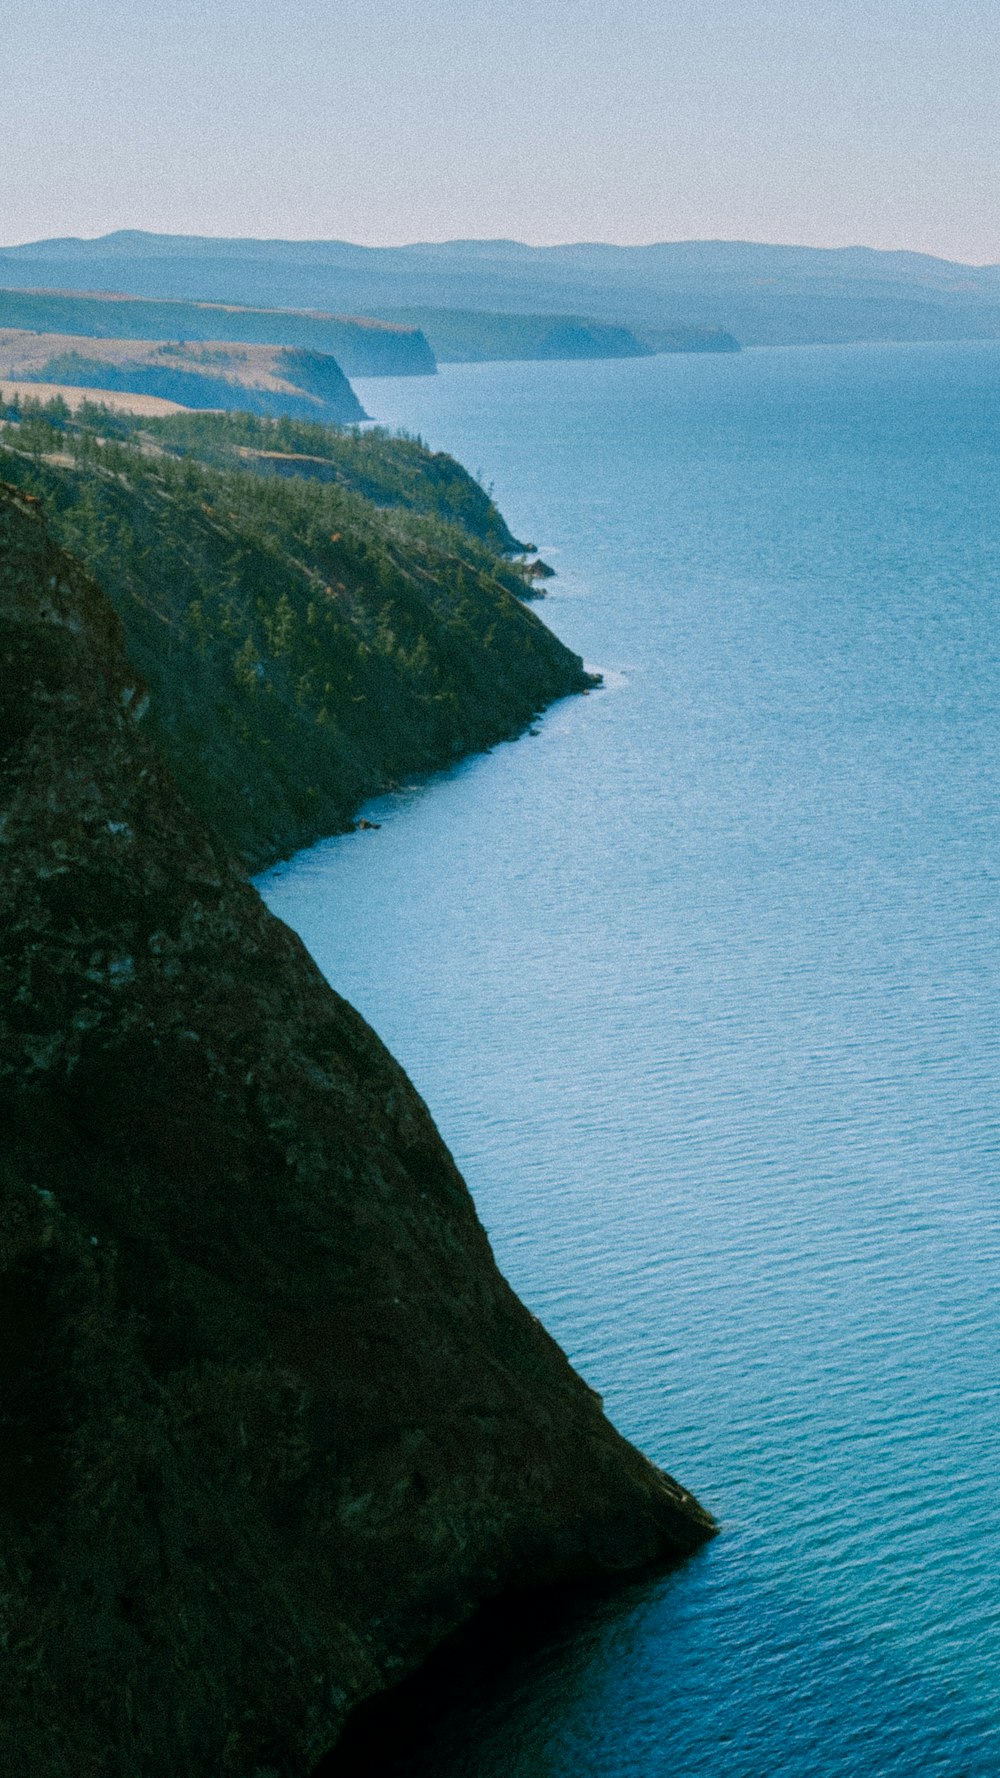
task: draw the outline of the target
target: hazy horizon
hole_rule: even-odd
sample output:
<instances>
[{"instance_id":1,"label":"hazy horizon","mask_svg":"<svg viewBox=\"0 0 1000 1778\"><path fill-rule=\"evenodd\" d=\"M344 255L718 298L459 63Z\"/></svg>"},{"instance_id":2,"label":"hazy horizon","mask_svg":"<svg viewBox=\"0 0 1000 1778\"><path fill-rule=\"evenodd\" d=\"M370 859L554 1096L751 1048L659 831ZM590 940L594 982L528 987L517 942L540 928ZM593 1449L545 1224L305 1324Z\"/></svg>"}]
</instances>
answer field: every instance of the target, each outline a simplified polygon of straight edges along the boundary
<instances>
[{"instance_id":1,"label":"hazy horizon","mask_svg":"<svg viewBox=\"0 0 1000 1778\"><path fill-rule=\"evenodd\" d=\"M713 239L834 248L853 244L924 253L974 266L1000 261L1000 153L992 60L982 49L996 31L995 9L985 0L960 0L946 12L940 0L836 0L819 15L800 0L774 0L766 9L747 0L637 0L626 16L612 0L509 0L490 8L481 0L388 0L378 9L349 0L332 12L315 0L287 0L278 15L261 0L220 0L210 17L192 0L140 12L127 0L12 0L6 21L8 67L18 71L4 98L8 168L0 235L7 246L64 234L91 238L126 226L166 233L351 241L363 246L509 237L533 245L593 240L618 245Z\"/></svg>"},{"instance_id":2,"label":"hazy horizon","mask_svg":"<svg viewBox=\"0 0 1000 1778\"><path fill-rule=\"evenodd\" d=\"M342 236L314 236L273 233L239 234L231 231L167 230L136 224L122 224L92 233L73 233L64 231L0 242L0 253L60 241L95 243L126 235L246 242L251 244L338 245L392 251L413 248L476 245L510 245L540 250L564 248L607 247L643 249L670 246L738 246L848 253L853 251L912 255L979 270L991 269L1000 264L1000 247L997 258L978 261L962 260L905 245L886 246L855 239L819 244L798 239L782 241L744 236L697 236L657 237L644 240L615 241L605 237L577 237L570 239L532 240L514 236L492 235L413 237L382 241L362 241Z\"/></svg>"}]
</instances>

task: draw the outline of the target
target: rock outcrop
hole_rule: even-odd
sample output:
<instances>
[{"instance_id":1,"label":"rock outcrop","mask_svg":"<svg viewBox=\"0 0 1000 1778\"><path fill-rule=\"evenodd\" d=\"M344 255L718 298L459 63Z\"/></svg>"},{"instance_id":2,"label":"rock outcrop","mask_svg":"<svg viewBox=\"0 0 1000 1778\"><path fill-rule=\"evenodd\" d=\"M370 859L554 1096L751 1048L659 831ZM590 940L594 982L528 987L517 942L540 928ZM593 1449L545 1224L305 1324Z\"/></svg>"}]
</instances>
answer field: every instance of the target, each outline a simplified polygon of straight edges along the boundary
<instances>
[{"instance_id":1,"label":"rock outcrop","mask_svg":"<svg viewBox=\"0 0 1000 1778\"><path fill-rule=\"evenodd\" d=\"M0 491L0 1129L0 1768L24 1778L199 1778L304 1773L334 1742L352 1705L402 1675L485 1599L531 1584L613 1575L687 1553L712 1533L709 1516L611 1429L591 1391L501 1278L465 1187L416 1092L362 1019L326 985L297 938L270 914L210 832L187 809L142 730L144 692L124 657L119 621L95 584L51 541L37 503Z\"/></svg>"}]
</instances>

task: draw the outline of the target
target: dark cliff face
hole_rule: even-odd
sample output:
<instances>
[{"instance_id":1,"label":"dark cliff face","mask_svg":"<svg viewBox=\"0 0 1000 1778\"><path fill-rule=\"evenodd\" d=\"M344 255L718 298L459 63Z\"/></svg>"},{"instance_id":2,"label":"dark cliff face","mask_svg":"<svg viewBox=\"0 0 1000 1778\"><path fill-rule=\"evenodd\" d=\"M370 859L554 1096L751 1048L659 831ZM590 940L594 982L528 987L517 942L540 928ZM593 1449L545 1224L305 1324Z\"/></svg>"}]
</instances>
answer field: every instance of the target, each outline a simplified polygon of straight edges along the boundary
<instances>
[{"instance_id":1,"label":"dark cliff face","mask_svg":"<svg viewBox=\"0 0 1000 1778\"><path fill-rule=\"evenodd\" d=\"M149 725L190 803L234 851L258 868L347 825L366 797L514 735L551 701L594 684L581 661L524 605L525 571L504 559L509 534L489 497L454 461L405 439L366 437L243 416L180 415L175 432L155 431L151 456L139 428L98 413L68 422L50 409L51 420L25 412L0 430L0 477L42 498L58 539L96 573L124 623L129 654L151 690ZM276 442L311 444L337 479L261 474L260 457L241 455L245 440Z\"/></svg>"},{"instance_id":2,"label":"dark cliff face","mask_svg":"<svg viewBox=\"0 0 1000 1778\"><path fill-rule=\"evenodd\" d=\"M617 1573L692 1550L712 1529L697 1504L614 1433L595 1398L499 1275L467 1192L420 1098L363 1020L326 985L296 937L272 916L180 796L142 733L143 692L122 653L120 624L98 588L51 542L38 507L10 490L0 493L0 1128L0 1639L0 1767L41 1778L158 1778L303 1773L333 1743L352 1703L398 1677L486 1598L518 1585Z\"/></svg>"}]
</instances>

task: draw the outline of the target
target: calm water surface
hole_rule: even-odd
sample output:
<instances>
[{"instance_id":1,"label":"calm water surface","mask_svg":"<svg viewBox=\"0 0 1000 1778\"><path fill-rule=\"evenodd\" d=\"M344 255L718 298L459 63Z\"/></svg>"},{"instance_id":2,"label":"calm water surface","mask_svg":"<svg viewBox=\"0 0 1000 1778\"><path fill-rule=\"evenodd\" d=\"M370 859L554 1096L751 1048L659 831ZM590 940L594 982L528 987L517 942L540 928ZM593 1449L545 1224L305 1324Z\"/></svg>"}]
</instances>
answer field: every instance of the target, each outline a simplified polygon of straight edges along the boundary
<instances>
[{"instance_id":1,"label":"calm water surface","mask_svg":"<svg viewBox=\"0 0 1000 1778\"><path fill-rule=\"evenodd\" d=\"M364 405L480 469L511 523L559 568L542 615L607 678L607 689L551 710L538 734L372 806L382 830L326 842L268 875L263 892L402 1060L428 1101L470 1184L504 1271L599 1390L620 1427L696 1490L725 1526L721 1539L677 1574L599 1611L457 1707L410 1769L424 1778L633 1778L841 1778L860 1773L963 1778L1000 1771L1000 1620L998 1096L1000 345L776 350L608 363L453 367L437 378L364 384Z\"/></svg>"}]
</instances>

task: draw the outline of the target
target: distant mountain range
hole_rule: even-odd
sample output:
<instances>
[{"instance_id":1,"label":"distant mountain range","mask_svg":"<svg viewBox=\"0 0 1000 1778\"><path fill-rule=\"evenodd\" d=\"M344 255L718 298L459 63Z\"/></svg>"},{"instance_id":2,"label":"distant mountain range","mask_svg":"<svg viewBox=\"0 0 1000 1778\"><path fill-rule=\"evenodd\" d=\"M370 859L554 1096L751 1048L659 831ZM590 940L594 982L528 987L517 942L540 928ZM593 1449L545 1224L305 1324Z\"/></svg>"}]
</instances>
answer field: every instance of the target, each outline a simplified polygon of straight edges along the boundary
<instances>
[{"instance_id":1,"label":"distant mountain range","mask_svg":"<svg viewBox=\"0 0 1000 1778\"><path fill-rule=\"evenodd\" d=\"M663 349L659 339L694 329L689 344L705 346L705 330L724 330L746 345L883 339L918 340L1000 337L1000 266L972 267L914 253L859 248L817 249L736 242L679 242L631 248L589 243L538 248L511 241L457 241L375 249L338 241L291 242L172 236L123 231L93 240L61 238L0 250L0 286L113 290L146 297L169 297L399 318L400 311L420 311L420 324L434 346L430 311L557 317L580 328L598 322L634 331L640 349Z\"/></svg>"}]
</instances>

